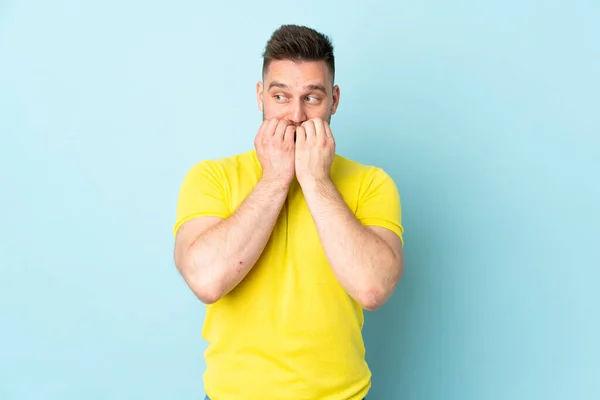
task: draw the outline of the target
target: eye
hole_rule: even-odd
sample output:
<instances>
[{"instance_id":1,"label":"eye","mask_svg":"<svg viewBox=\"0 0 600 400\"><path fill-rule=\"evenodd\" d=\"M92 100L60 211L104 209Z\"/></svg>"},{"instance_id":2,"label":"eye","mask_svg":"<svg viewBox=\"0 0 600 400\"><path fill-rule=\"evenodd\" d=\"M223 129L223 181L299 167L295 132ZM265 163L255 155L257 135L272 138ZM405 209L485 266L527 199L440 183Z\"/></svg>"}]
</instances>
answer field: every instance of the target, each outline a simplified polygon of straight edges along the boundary
<instances>
[{"instance_id":1,"label":"eye","mask_svg":"<svg viewBox=\"0 0 600 400\"><path fill-rule=\"evenodd\" d=\"M285 101L285 96L280 94L277 94L273 96L276 101L279 102Z\"/></svg>"},{"instance_id":2,"label":"eye","mask_svg":"<svg viewBox=\"0 0 600 400\"><path fill-rule=\"evenodd\" d=\"M307 95L306 100L311 103L316 103L320 101L321 100L317 97L313 96L308 96Z\"/></svg>"}]
</instances>

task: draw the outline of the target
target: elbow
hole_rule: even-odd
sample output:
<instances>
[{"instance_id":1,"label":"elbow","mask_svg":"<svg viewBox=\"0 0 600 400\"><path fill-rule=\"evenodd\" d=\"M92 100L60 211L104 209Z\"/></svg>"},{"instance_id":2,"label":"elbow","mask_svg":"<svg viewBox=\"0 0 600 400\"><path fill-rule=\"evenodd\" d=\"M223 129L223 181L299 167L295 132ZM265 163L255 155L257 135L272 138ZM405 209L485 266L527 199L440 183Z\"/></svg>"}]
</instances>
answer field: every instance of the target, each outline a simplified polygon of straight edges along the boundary
<instances>
[{"instance_id":1,"label":"elbow","mask_svg":"<svg viewBox=\"0 0 600 400\"><path fill-rule=\"evenodd\" d=\"M213 288L196 288L191 290L195 293L194 294L200 301L206 305L216 303L223 295L217 290Z\"/></svg>"},{"instance_id":2,"label":"elbow","mask_svg":"<svg viewBox=\"0 0 600 400\"><path fill-rule=\"evenodd\" d=\"M221 260L215 258L213 254L207 254L195 246L190 245L187 249L182 249L175 254L175 265L183 279L195 297L203 303L208 305L216 302L226 294L223 272L226 269L221 267Z\"/></svg>"},{"instance_id":3,"label":"elbow","mask_svg":"<svg viewBox=\"0 0 600 400\"><path fill-rule=\"evenodd\" d=\"M382 282L372 282L361 289L358 296L358 301L362 308L368 311L374 311L380 308L390 299L402 276L403 270L403 266L393 269L394 273Z\"/></svg>"},{"instance_id":4,"label":"elbow","mask_svg":"<svg viewBox=\"0 0 600 400\"><path fill-rule=\"evenodd\" d=\"M196 277L193 283L191 288L195 296L204 304L209 305L215 303L224 296L223 284L222 286L219 281L215 279L207 279L207 277Z\"/></svg>"},{"instance_id":5,"label":"elbow","mask_svg":"<svg viewBox=\"0 0 600 400\"><path fill-rule=\"evenodd\" d=\"M358 301L362 308L368 311L374 311L380 308L387 300L388 296L382 289L371 288L364 291L359 296Z\"/></svg>"},{"instance_id":6,"label":"elbow","mask_svg":"<svg viewBox=\"0 0 600 400\"><path fill-rule=\"evenodd\" d=\"M197 298L203 303L208 305L216 302L224 296L225 292L223 282L223 278L211 271L217 271L222 269L214 268L203 268L196 265L191 266L191 263L187 263L186 268L180 268L183 277L189 288L195 296Z\"/></svg>"}]
</instances>

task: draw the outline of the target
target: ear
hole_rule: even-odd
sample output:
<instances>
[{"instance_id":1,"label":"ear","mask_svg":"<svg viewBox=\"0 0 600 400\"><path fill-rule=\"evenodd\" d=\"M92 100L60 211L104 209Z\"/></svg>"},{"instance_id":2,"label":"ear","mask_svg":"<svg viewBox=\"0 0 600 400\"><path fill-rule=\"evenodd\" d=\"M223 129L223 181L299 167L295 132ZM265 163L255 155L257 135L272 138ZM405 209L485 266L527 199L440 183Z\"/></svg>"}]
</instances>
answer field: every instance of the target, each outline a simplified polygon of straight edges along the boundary
<instances>
[{"instance_id":1,"label":"ear","mask_svg":"<svg viewBox=\"0 0 600 400\"><path fill-rule=\"evenodd\" d=\"M334 115L336 111L339 104L340 98L340 89L338 85L333 86L333 91L332 95L333 101L331 109L331 115Z\"/></svg>"},{"instance_id":2,"label":"ear","mask_svg":"<svg viewBox=\"0 0 600 400\"><path fill-rule=\"evenodd\" d=\"M256 86L256 91L257 103L260 111L262 112L264 107L263 106L263 86L262 82L259 81Z\"/></svg>"}]
</instances>

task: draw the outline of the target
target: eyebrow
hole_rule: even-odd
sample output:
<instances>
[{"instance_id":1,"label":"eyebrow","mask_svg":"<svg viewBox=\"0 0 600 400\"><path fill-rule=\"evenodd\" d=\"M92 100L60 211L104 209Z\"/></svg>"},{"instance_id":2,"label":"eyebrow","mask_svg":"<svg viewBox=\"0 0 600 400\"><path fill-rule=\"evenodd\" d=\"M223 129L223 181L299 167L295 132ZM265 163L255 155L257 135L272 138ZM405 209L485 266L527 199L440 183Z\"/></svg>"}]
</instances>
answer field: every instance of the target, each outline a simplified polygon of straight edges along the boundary
<instances>
[{"instance_id":1,"label":"eyebrow","mask_svg":"<svg viewBox=\"0 0 600 400\"><path fill-rule=\"evenodd\" d=\"M313 90L324 92L322 93L327 93L326 88L322 85L316 85L312 84L314 85L308 85L304 86L304 89L310 91L315 91ZM277 87L285 90L289 90L289 86L285 84L277 81L272 81L269 86L269 90L274 87Z\"/></svg>"}]
</instances>

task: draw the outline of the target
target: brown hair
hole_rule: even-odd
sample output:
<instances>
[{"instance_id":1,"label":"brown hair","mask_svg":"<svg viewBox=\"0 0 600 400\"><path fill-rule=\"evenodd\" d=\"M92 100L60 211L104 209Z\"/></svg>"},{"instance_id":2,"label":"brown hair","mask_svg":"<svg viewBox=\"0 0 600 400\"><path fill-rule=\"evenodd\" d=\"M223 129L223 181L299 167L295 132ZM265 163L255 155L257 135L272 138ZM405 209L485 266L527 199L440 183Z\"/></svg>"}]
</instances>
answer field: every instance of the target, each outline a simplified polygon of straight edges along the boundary
<instances>
[{"instance_id":1,"label":"brown hair","mask_svg":"<svg viewBox=\"0 0 600 400\"><path fill-rule=\"evenodd\" d=\"M329 37L309 27L294 25L283 25L275 31L267 43L263 56L263 77L271 61L276 60L311 61L324 61L327 65L333 81L334 81L335 69L333 46Z\"/></svg>"}]
</instances>

